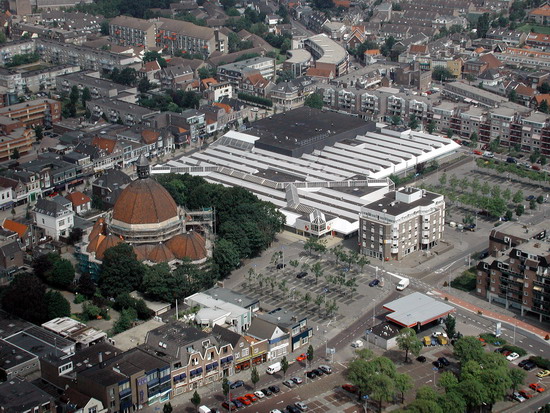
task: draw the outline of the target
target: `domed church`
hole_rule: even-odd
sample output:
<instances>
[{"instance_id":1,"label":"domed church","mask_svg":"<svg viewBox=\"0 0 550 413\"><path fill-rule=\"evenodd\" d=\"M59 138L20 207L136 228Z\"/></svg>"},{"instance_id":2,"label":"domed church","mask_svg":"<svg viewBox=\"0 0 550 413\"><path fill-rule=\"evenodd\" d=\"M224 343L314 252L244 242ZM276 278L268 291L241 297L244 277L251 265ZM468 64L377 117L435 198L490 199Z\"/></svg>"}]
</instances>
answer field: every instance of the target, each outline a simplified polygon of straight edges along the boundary
<instances>
[{"instance_id":1,"label":"domed church","mask_svg":"<svg viewBox=\"0 0 550 413\"><path fill-rule=\"evenodd\" d=\"M197 231L186 231L186 220L190 219L189 213L177 205L166 189L156 181L150 177L150 166L145 156L141 155L137 163L137 172L138 178L127 186L119 196L111 213L104 218L98 219L92 228L86 242L81 248L80 255L87 255L87 261L96 262L102 261L105 251L109 248L124 242L132 246L139 260L149 264L155 264L165 262L173 264L180 260L187 258L196 263L204 262L209 254L206 238Z\"/></svg>"}]
</instances>

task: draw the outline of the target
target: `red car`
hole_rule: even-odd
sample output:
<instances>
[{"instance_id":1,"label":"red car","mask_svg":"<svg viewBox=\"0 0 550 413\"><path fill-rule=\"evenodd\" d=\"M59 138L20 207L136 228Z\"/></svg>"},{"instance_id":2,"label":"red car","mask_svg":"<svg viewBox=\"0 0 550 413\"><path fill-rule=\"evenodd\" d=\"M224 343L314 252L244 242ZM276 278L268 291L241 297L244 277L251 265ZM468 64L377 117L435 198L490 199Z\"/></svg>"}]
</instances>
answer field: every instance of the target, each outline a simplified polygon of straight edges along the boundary
<instances>
[{"instance_id":1,"label":"red car","mask_svg":"<svg viewBox=\"0 0 550 413\"><path fill-rule=\"evenodd\" d=\"M479 150L474 150L473 153L477 155L483 155L483 152Z\"/></svg>"},{"instance_id":2,"label":"red car","mask_svg":"<svg viewBox=\"0 0 550 413\"><path fill-rule=\"evenodd\" d=\"M540 393L544 392L546 390L538 383L532 383L528 386L532 389Z\"/></svg>"},{"instance_id":3,"label":"red car","mask_svg":"<svg viewBox=\"0 0 550 413\"><path fill-rule=\"evenodd\" d=\"M358 387L350 384L345 384L341 386L343 387L342 388L347 391L351 393L356 394L358 391Z\"/></svg>"},{"instance_id":4,"label":"red car","mask_svg":"<svg viewBox=\"0 0 550 413\"><path fill-rule=\"evenodd\" d=\"M235 399L239 401L243 404L247 406L252 404L252 403L248 398L244 397L237 397L239 398Z\"/></svg>"},{"instance_id":5,"label":"red car","mask_svg":"<svg viewBox=\"0 0 550 413\"><path fill-rule=\"evenodd\" d=\"M533 395L532 393L528 393L526 390L521 390L517 392L526 399L529 399L533 397Z\"/></svg>"},{"instance_id":6,"label":"red car","mask_svg":"<svg viewBox=\"0 0 550 413\"><path fill-rule=\"evenodd\" d=\"M248 393L250 394L246 394L243 396L251 402L255 402L258 401L257 397L253 394L252 394Z\"/></svg>"},{"instance_id":7,"label":"red car","mask_svg":"<svg viewBox=\"0 0 550 413\"><path fill-rule=\"evenodd\" d=\"M303 361L307 360L307 355L304 353L300 354L296 359L296 361L300 362Z\"/></svg>"}]
</instances>

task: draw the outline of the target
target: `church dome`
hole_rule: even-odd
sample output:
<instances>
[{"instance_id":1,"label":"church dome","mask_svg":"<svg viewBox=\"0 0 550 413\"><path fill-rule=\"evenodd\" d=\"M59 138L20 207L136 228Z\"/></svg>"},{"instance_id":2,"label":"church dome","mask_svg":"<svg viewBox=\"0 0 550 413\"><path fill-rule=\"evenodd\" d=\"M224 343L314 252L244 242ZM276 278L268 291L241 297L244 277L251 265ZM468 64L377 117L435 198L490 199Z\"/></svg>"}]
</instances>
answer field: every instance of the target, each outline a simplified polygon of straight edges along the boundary
<instances>
[{"instance_id":1,"label":"church dome","mask_svg":"<svg viewBox=\"0 0 550 413\"><path fill-rule=\"evenodd\" d=\"M188 233L180 234L173 237L166 243L167 247L171 250L175 257L179 259L189 258L193 261L201 260L207 256L206 243L204 238L198 232L190 232Z\"/></svg>"},{"instance_id":2,"label":"church dome","mask_svg":"<svg viewBox=\"0 0 550 413\"><path fill-rule=\"evenodd\" d=\"M96 257L101 260L103 259L104 254L106 250L119 244L123 242L118 236L111 234L110 234L100 243L96 250Z\"/></svg>"},{"instance_id":3,"label":"church dome","mask_svg":"<svg viewBox=\"0 0 550 413\"><path fill-rule=\"evenodd\" d=\"M178 209L176 203L166 189L152 178L146 178L144 179L138 179L134 181L124 189L118 198L113 210L113 220L129 225L156 224L164 222L178 217Z\"/></svg>"},{"instance_id":4,"label":"church dome","mask_svg":"<svg viewBox=\"0 0 550 413\"><path fill-rule=\"evenodd\" d=\"M167 246L161 243L151 248L151 249L148 255L149 260L156 263L169 262L175 259L174 255Z\"/></svg>"}]
</instances>

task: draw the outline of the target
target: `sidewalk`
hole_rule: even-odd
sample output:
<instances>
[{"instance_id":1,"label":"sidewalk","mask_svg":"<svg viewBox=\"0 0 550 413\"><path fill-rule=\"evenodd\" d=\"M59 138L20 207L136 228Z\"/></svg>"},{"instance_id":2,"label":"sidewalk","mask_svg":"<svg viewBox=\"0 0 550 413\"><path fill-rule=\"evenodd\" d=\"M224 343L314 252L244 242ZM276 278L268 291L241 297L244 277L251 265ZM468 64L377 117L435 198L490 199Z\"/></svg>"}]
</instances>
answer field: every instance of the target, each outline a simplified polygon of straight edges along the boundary
<instances>
[{"instance_id":1,"label":"sidewalk","mask_svg":"<svg viewBox=\"0 0 550 413\"><path fill-rule=\"evenodd\" d=\"M448 301L462 308L475 313L482 313L485 317L514 325L518 328L532 333L544 339L550 332L536 327L526 322L519 320L513 316L507 315L482 307L476 305L461 299L451 294L434 289L434 293L439 295L442 297L447 297ZM491 308L497 309L499 308L492 305ZM512 311L504 310L512 314Z\"/></svg>"}]
</instances>

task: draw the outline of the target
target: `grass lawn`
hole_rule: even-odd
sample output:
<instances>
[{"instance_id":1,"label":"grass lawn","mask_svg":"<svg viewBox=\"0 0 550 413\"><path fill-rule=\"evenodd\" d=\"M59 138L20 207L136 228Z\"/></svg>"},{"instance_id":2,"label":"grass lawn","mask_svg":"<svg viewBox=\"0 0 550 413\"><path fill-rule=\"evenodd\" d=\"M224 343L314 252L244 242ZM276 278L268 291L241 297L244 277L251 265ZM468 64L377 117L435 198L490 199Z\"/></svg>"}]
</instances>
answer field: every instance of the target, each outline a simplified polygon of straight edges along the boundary
<instances>
[{"instance_id":1,"label":"grass lawn","mask_svg":"<svg viewBox=\"0 0 550 413\"><path fill-rule=\"evenodd\" d=\"M526 24L517 28L517 30L525 32L529 32L533 31L537 33L548 34L550 34L550 27L534 25L532 24Z\"/></svg>"}]
</instances>

